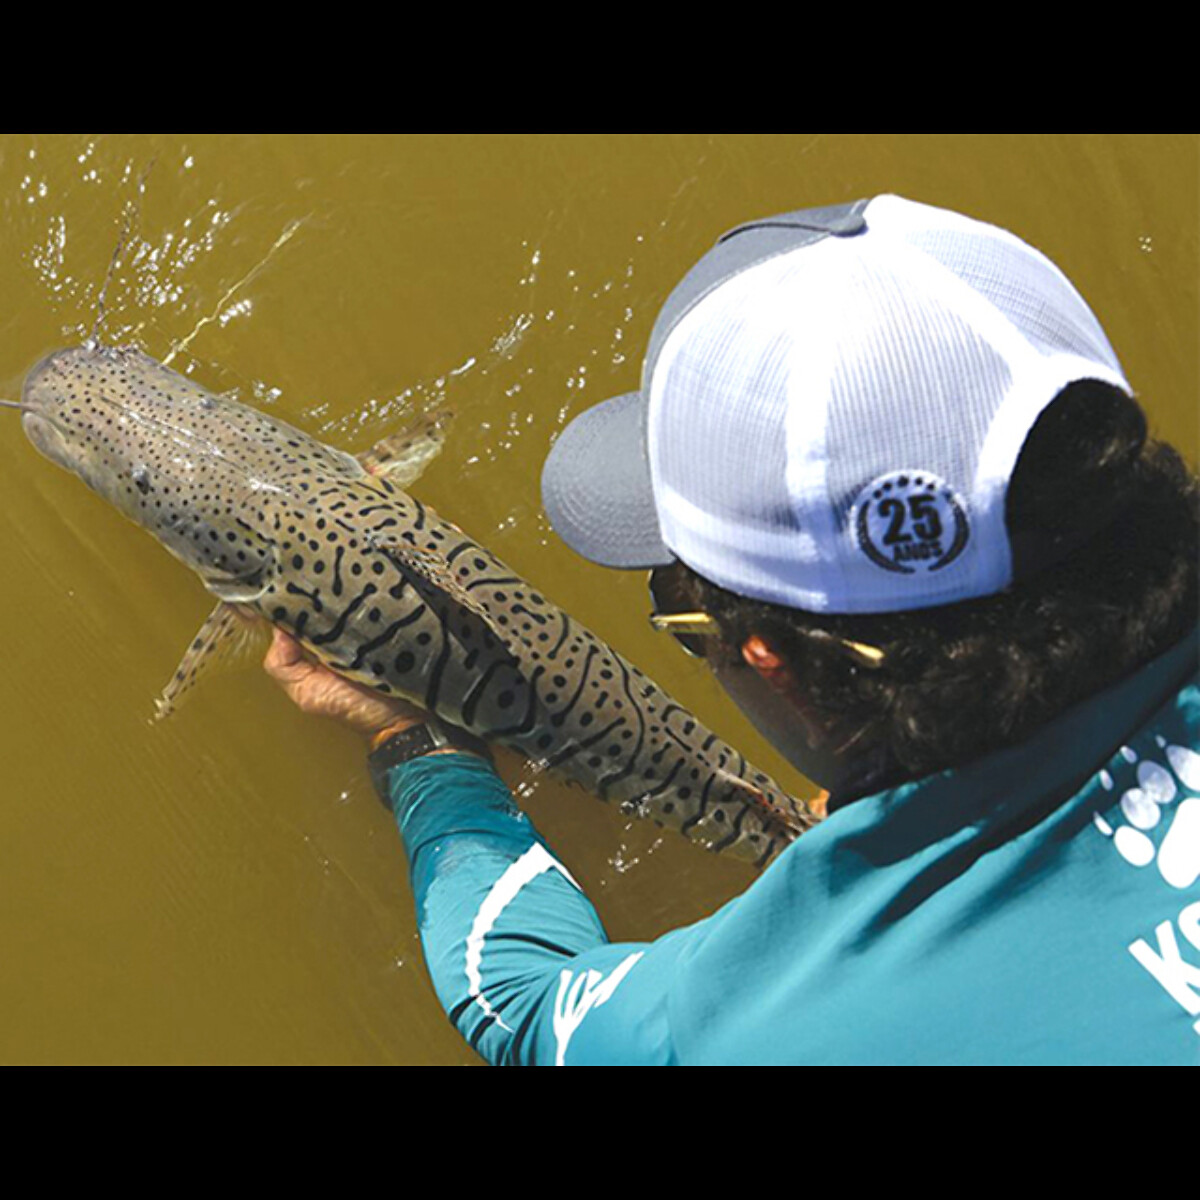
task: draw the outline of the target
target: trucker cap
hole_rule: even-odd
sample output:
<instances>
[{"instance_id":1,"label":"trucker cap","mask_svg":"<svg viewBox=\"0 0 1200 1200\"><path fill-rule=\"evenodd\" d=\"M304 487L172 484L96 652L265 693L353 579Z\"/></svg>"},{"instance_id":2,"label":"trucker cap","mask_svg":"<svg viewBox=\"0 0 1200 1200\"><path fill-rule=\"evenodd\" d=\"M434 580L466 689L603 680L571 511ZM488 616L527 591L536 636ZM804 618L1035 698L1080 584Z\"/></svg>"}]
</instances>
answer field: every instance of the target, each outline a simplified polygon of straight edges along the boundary
<instances>
[{"instance_id":1,"label":"trucker cap","mask_svg":"<svg viewBox=\"0 0 1200 1200\"><path fill-rule=\"evenodd\" d=\"M999 593L1013 583L1013 549L1006 524L1006 495L1023 448L1039 418L1068 385L1091 379L1133 394L1101 325L1076 289L1049 259L1010 233L945 210L890 196L758 221L728 233L671 295L654 327L640 389L582 414L558 439L543 473L543 497L551 524L573 549L596 564L623 569L653 569L681 561L712 582L747 597L816 613L876 614L942 606Z\"/></svg>"}]
</instances>

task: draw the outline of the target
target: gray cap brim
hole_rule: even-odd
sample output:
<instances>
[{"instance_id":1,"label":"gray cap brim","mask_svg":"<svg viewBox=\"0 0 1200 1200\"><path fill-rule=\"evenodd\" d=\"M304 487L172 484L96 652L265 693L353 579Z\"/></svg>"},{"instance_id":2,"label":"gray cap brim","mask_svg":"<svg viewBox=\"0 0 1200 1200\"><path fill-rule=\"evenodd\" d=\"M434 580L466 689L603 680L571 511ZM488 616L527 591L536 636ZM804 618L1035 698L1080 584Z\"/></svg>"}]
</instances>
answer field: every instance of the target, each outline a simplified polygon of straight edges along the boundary
<instances>
[{"instance_id":1,"label":"gray cap brim","mask_svg":"<svg viewBox=\"0 0 1200 1200\"><path fill-rule=\"evenodd\" d=\"M582 557L605 567L629 570L651 569L671 565L676 559L662 539L653 490L646 434L646 412L644 398L636 393L614 399L584 413L565 430L553 448L542 475L543 502L551 524L562 539Z\"/></svg>"}]
</instances>

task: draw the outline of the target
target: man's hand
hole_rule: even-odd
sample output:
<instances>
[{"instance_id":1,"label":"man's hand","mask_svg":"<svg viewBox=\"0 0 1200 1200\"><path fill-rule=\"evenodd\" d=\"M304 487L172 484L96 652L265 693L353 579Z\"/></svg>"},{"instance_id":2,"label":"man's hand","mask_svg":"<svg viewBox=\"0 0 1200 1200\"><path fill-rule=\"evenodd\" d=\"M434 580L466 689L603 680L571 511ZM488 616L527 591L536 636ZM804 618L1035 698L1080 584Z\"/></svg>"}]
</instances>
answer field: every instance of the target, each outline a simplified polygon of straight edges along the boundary
<instances>
[{"instance_id":1,"label":"man's hand","mask_svg":"<svg viewBox=\"0 0 1200 1200\"><path fill-rule=\"evenodd\" d=\"M337 719L373 740L384 733L399 733L426 722L427 714L406 702L389 699L370 689L345 680L324 666L311 660L296 640L276 628L271 647L263 663L268 675L280 684L291 700L306 714Z\"/></svg>"}]
</instances>

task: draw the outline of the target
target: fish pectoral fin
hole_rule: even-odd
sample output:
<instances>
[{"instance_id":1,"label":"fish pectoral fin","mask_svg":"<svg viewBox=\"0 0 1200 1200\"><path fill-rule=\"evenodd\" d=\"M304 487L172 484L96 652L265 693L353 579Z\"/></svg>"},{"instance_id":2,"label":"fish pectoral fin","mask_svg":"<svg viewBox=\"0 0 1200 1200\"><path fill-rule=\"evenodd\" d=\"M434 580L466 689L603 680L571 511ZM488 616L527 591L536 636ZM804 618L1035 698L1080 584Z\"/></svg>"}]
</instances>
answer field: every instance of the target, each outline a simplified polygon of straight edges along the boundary
<instances>
[{"instance_id":1,"label":"fish pectoral fin","mask_svg":"<svg viewBox=\"0 0 1200 1200\"><path fill-rule=\"evenodd\" d=\"M247 582L242 580L220 581L207 580L205 585L210 594L217 598L223 603L234 605L243 605L252 603L261 598L265 590L264 586L256 582Z\"/></svg>"},{"instance_id":2,"label":"fish pectoral fin","mask_svg":"<svg viewBox=\"0 0 1200 1200\"><path fill-rule=\"evenodd\" d=\"M161 721L173 715L202 678L244 665L264 644L269 627L233 604L222 602L212 613L189 648L175 674L156 703L156 720Z\"/></svg>"},{"instance_id":3,"label":"fish pectoral fin","mask_svg":"<svg viewBox=\"0 0 1200 1200\"><path fill-rule=\"evenodd\" d=\"M207 591L223 603L233 605L250 604L262 598L269 585L269 581L274 575L276 560L274 546L264 546L264 560L250 574L236 575L212 574L202 575L202 580Z\"/></svg>"},{"instance_id":4,"label":"fish pectoral fin","mask_svg":"<svg viewBox=\"0 0 1200 1200\"><path fill-rule=\"evenodd\" d=\"M406 490L418 481L429 466L444 449L447 431L453 418L451 410L442 410L433 414L424 415L411 427L385 438L369 451L359 456L358 461L369 473L385 480L401 490Z\"/></svg>"},{"instance_id":5,"label":"fish pectoral fin","mask_svg":"<svg viewBox=\"0 0 1200 1200\"><path fill-rule=\"evenodd\" d=\"M436 552L418 549L398 538L388 535L371 534L369 539L371 546L386 556L419 585L431 587L481 620L501 643L519 656L519 645L513 632L501 624L486 602L473 594L459 582L452 565Z\"/></svg>"}]
</instances>

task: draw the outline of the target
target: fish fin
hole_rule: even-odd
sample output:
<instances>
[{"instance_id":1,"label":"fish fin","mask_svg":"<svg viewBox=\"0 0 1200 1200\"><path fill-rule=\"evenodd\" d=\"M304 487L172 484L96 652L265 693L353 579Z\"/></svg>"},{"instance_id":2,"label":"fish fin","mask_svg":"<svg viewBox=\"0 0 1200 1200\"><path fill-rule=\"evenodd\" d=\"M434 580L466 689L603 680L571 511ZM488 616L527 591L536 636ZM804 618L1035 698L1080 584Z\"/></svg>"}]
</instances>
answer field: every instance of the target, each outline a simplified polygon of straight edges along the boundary
<instances>
[{"instance_id":1,"label":"fish fin","mask_svg":"<svg viewBox=\"0 0 1200 1200\"><path fill-rule=\"evenodd\" d=\"M423 416L411 427L385 438L369 451L359 456L358 461L369 473L385 480L401 490L405 490L417 482L428 467L444 449L447 431L453 418L452 412L448 409Z\"/></svg>"},{"instance_id":2,"label":"fish fin","mask_svg":"<svg viewBox=\"0 0 1200 1200\"><path fill-rule=\"evenodd\" d=\"M502 644L519 656L520 646L513 632L500 624L488 605L470 592L457 578L452 565L436 552L416 548L404 541L389 535L372 534L370 544L386 555L411 578L432 587L481 620Z\"/></svg>"},{"instance_id":3,"label":"fish fin","mask_svg":"<svg viewBox=\"0 0 1200 1200\"><path fill-rule=\"evenodd\" d=\"M201 678L242 665L264 639L266 626L235 605L222 602L212 613L189 648L174 676L156 703L156 720L161 721L171 716L193 690Z\"/></svg>"},{"instance_id":4,"label":"fish fin","mask_svg":"<svg viewBox=\"0 0 1200 1200\"><path fill-rule=\"evenodd\" d=\"M206 590L223 604L236 605L250 604L260 599L266 591L266 585L255 582L249 583L237 580L223 581L207 580L205 584Z\"/></svg>"},{"instance_id":5,"label":"fish fin","mask_svg":"<svg viewBox=\"0 0 1200 1200\"><path fill-rule=\"evenodd\" d=\"M277 564L274 547L268 544L265 538L257 538L266 551L266 558L251 574L240 576L210 575L202 578L206 590L224 604L236 606L250 604L262 598L269 586L269 580L273 577Z\"/></svg>"},{"instance_id":6,"label":"fish fin","mask_svg":"<svg viewBox=\"0 0 1200 1200\"><path fill-rule=\"evenodd\" d=\"M794 838L808 831L823 820L808 802L780 792L773 798L758 786L725 770L720 770L715 773L721 781L744 793L754 809L782 827Z\"/></svg>"}]
</instances>

